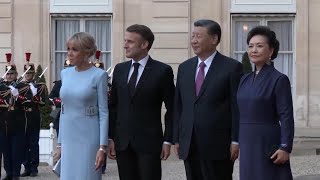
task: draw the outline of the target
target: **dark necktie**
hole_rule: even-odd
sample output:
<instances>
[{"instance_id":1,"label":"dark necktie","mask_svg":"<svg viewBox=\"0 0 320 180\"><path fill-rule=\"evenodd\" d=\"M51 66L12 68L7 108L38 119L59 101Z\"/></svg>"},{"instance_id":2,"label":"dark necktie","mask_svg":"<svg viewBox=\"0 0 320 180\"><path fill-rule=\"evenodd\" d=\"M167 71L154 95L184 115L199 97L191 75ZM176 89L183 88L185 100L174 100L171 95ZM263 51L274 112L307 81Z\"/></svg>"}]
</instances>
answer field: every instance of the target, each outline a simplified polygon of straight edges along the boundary
<instances>
[{"instance_id":1,"label":"dark necktie","mask_svg":"<svg viewBox=\"0 0 320 180\"><path fill-rule=\"evenodd\" d=\"M132 74L128 83L129 92L132 97L133 95L134 94L137 80L138 74L139 65L141 64L138 63L133 63L134 69L133 73Z\"/></svg>"},{"instance_id":2,"label":"dark necktie","mask_svg":"<svg viewBox=\"0 0 320 180\"><path fill-rule=\"evenodd\" d=\"M201 62L199 66L199 70L197 75L195 84L196 92L196 96L198 96L202 85L205 77L205 73L204 69L206 65L204 62Z\"/></svg>"}]
</instances>

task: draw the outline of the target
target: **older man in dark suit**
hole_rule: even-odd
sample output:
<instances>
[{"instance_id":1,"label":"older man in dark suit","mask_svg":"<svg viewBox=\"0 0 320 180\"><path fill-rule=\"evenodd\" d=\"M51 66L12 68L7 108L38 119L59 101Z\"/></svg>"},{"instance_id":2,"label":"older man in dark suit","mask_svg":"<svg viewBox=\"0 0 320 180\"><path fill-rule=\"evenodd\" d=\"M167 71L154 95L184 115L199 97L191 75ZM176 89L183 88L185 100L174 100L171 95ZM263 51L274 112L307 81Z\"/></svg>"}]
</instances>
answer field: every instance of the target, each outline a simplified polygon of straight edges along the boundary
<instances>
[{"instance_id":1,"label":"older man in dark suit","mask_svg":"<svg viewBox=\"0 0 320 180\"><path fill-rule=\"evenodd\" d=\"M111 94L110 99L110 125L109 158L117 160L120 180L161 180L161 159L166 160L170 154L170 145L172 142L172 134L174 89L173 72L170 66L158 61L152 59L148 54L154 40L154 36L151 30L147 26L134 24L126 29L124 45L126 56L132 60L125 62L116 65L114 69ZM162 130L161 115L162 103L164 102L167 110L165 117L165 131Z\"/></svg>"},{"instance_id":2,"label":"older man in dark suit","mask_svg":"<svg viewBox=\"0 0 320 180\"><path fill-rule=\"evenodd\" d=\"M242 67L240 63L219 53L216 48L220 41L221 35L221 29L218 23L210 20L199 20L194 23L194 28L192 33L191 44L194 52L197 56L187 60L180 65L178 70L176 91L175 98L175 111L174 138L175 148L179 158L184 160L188 180L227 180L232 179L233 163L238 156L238 121L239 117L236 99L236 93L239 81L242 74Z\"/></svg>"}]
</instances>

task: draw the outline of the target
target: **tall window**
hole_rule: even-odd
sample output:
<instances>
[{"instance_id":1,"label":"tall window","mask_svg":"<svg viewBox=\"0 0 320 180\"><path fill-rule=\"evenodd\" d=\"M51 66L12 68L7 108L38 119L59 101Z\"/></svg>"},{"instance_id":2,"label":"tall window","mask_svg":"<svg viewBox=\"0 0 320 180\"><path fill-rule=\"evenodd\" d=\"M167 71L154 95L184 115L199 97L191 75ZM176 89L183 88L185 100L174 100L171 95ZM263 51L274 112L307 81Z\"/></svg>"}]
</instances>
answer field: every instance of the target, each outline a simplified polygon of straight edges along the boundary
<instances>
[{"instance_id":1,"label":"tall window","mask_svg":"<svg viewBox=\"0 0 320 180\"><path fill-rule=\"evenodd\" d=\"M60 73L63 68L64 62L67 56L66 42L74 33L79 32L88 32L94 37L96 41L97 49L101 51L101 55L100 60L104 62L106 70L111 66L111 21L110 17L86 17L76 16L71 17L65 16L67 17L59 17L53 18L52 24L52 28L53 35L52 39L55 40L52 42L53 52L52 56L54 69L52 72L55 74L52 74L56 81L60 79ZM92 56L93 60L96 58Z\"/></svg>"},{"instance_id":2,"label":"tall window","mask_svg":"<svg viewBox=\"0 0 320 180\"><path fill-rule=\"evenodd\" d=\"M279 52L277 57L274 61L275 68L289 77L291 84L293 84L293 72L294 68L293 66L294 62L293 43L293 18L288 15L284 17L280 16L263 15L247 16L237 16L235 15L231 17L233 21L232 26L232 57L240 61L241 63L243 54L247 49L247 45L246 40L248 32L254 27L260 25L265 25L270 27L275 32L280 43L280 47Z\"/></svg>"}]
</instances>

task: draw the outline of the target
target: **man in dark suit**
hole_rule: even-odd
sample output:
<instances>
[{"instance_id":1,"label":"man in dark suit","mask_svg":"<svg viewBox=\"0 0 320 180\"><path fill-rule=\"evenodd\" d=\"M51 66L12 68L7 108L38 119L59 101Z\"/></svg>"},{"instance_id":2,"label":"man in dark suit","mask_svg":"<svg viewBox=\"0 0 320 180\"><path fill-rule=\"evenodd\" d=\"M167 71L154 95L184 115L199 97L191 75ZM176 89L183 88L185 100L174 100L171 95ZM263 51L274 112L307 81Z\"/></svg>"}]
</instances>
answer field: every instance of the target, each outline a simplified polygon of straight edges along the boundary
<instances>
[{"instance_id":1,"label":"man in dark suit","mask_svg":"<svg viewBox=\"0 0 320 180\"><path fill-rule=\"evenodd\" d=\"M242 67L240 63L219 53L216 48L220 41L221 35L221 29L218 23L210 20L199 20L194 23L194 28L191 39L191 44L194 52L197 56L187 60L180 65L178 70L175 99L174 137L175 149L179 158L184 160L187 178L189 180L227 180L232 179L233 165L234 160L238 157L239 150L237 142L238 140L238 121L239 117L236 99L236 93L238 85L242 72Z\"/></svg>"},{"instance_id":2,"label":"man in dark suit","mask_svg":"<svg viewBox=\"0 0 320 180\"><path fill-rule=\"evenodd\" d=\"M110 133L109 148L108 152L109 158L117 160L120 180L161 180L161 159L166 160L170 154L170 147L172 140L173 111L174 89L173 72L170 66L158 61L152 59L148 54L154 40L154 36L151 30L147 26L134 24L126 29L124 45L126 56L132 60L117 64L114 69L111 94L110 99ZM167 110L164 118L165 124L165 131L162 130L161 115L162 103L164 102Z\"/></svg>"}]
</instances>

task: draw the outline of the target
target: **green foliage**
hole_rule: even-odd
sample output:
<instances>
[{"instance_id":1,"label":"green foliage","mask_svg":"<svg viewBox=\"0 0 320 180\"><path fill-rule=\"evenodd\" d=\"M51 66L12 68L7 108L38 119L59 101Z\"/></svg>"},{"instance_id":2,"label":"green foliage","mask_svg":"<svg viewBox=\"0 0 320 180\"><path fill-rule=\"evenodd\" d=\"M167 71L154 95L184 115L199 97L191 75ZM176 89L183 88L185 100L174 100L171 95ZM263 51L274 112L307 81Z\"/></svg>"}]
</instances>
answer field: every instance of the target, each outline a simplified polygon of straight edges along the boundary
<instances>
[{"instance_id":1,"label":"green foliage","mask_svg":"<svg viewBox=\"0 0 320 180\"><path fill-rule=\"evenodd\" d=\"M49 90L45 89L45 96L46 98L45 103L46 101L45 105L44 105L40 107L41 125L41 129L48 129L50 128L49 125L51 122L50 114L51 112L51 108L48 102L48 91ZM42 73L43 71L41 65L38 65L35 75L35 79L37 82L38 83L46 83L45 76L43 75L40 79L39 77Z\"/></svg>"},{"instance_id":2,"label":"green foliage","mask_svg":"<svg viewBox=\"0 0 320 180\"><path fill-rule=\"evenodd\" d=\"M41 129L49 129L50 127L51 119L49 115L50 115L51 111L51 106L50 108L49 103L46 103L44 106L40 107L41 123Z\"/></svg>"},{"instance_id":3,"label":"green foliage","mask_svg":"<svg viewBox=\"0 0 320 180\"><path fill-rule=\"evenodd\" d=\"M252 66L249 59L248 54L249 53L245 52L242 57L242 64L244 73L251 73L252 71Z\"/></svg>"}]
</instances>

